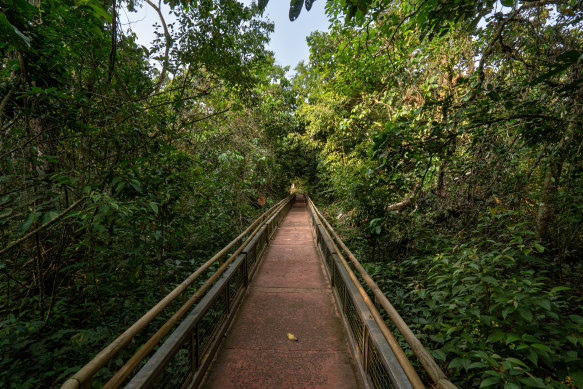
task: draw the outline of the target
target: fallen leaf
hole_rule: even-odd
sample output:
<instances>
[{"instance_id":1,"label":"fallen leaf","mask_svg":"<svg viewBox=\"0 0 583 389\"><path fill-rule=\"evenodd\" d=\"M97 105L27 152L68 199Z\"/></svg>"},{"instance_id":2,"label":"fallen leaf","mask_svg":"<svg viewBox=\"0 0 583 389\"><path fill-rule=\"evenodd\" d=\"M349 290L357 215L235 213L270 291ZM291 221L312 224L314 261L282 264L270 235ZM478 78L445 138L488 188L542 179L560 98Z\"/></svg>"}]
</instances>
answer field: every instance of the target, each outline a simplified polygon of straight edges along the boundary
<instances>
[{"instance_id":1,"label":"fallen leaf","mask_svg":"<svg viewBox=\"0 0 583 389\"><path fill-rule=\"evenodd\" d=\"M289 340L296 341L296 342L300 340L293 335L294 334L288 333L287 335Z\"/></svg>"}]
</instances>

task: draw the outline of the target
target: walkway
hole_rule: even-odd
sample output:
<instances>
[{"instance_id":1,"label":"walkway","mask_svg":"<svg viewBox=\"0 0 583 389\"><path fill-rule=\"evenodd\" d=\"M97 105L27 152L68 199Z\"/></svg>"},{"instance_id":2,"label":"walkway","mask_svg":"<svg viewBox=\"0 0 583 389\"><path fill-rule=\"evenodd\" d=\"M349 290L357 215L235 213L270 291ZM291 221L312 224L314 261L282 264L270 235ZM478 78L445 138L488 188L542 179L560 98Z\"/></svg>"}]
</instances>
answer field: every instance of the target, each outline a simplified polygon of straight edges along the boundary
<instances>
[{"instance_id":1,"label":"walkway","mask_svg":"<svg viewBox=\"0 0 583 389\"><path fill-rule=\"evenodd\" d=\"M250 286L249 291L240 309L203 386L209 388L360 388L345 334L332 297L330 286L318 257L312 235L305 201L299 197L278 230L258 271ZM297 340L289 339L288 334L292 334Z\"/></svg>"}]
</instances>

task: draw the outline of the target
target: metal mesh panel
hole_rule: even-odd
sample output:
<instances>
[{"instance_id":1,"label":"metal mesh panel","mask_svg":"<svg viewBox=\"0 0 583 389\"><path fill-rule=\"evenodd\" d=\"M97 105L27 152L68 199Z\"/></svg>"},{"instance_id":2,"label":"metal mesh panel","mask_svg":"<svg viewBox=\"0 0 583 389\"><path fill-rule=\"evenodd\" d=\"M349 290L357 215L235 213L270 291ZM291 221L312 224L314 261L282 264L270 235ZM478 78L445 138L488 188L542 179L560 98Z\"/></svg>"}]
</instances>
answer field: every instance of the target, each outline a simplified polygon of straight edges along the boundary
<instances>
[{"instance_id":1,"label":"metal mesh panel","mask_svg":"<svg viewBox=\"0 0 583 389\"><path fill-rule=\"evenodd\" d=\"M177 328L172 332L158 349L131 380L127 385L133 388L143 387L144 384L149 385L154 382L154 387L163 388L181 388L191 385L198 385L210 363L212 357L226 328L227 321L232 319L235 310L228 310L240 297L247 284L246 276L250 274L247 270L255 270L258 259L268 244L271 233L275 231L292 203L287 203L268 225L262 227L254 239L255 244L246 255L246 259L240 255L224 276L216 281L212 287ZM200 283L191 287L196 288ZM178 299L174 304L179 304Z\"/></svg>"},{"instance_id":2,"label":"metal mesh panel","mask_svg":"<svg viewBox=\"0 0 583 389\"><path fill-rule=\"evenodd\" d=\"M334 271L334 285L336 288L338 293L339 299L338 303L342 306L340 307L343 308L345 304L345 291L346 287L339 271L335 270L337 271Z\"/></svg>"},{"instance_id":3,"label":"metal mesh panel","mask_svg":"<svg viewBox=\"0 0 583 389\"><path fill-rule=\"evenodd\" d=\"M183 384L187 381L190 373L190 356L189 351L190 345L187 341L174 357L154 384L154 388L175 389L182 388Z\"/></svg>"},{"instance_id":4,"label":"metal mesh panel","mask_svg":"<svg viewBox=\"0 0 583 389\"><path fill-rule=\"evenodd\" d=\"M230 305L232 306L233 301L236 299L240 291L244 285L244 263L242 263L231 278L229 282L229 289Z\"/></svg>"},{"instance_id":5,"label":"metal mesh panel","mask_svg":"<svg viewBox=\"0 0 583 389\"><path fill-rule=\"evenodd\" d=\"M199 333L201 356L206 354L208 347L212 340L215 331L219 328L226 316L225 291L224 289L215 300L199 322Z\"/></svg>"},{"instance_id":6,"label":"metal mesh panel","mask_svg":"<svg viewBox=\"0 0 583 389\"><path fill-rule=\"evenodd\" d=\"M268 233L266 229L262 234L257 241L255 249L256 251L256 257L258 258L261 254L266 243L266 240Z\"/></svg>"},{"instance_id":7,"label":"metal mesh panel","mask_svg":"<svg viewBox=\"0 0 583 389\"><path fill-rule=\"evenodd\" d=\"M326 253L326 260L328 268L330 271L331 274L333 271L334 264L333 261L333 256L328 250Z\"/></svg>"},{"instance_id":8,"label":"metal mesh panel","mask_svg":"<svg viewBox=\"0 0 583 389\"><path fill-rule=\"evenodd\" d=\"M262 235L261 242L262 242L260 246L261 248L260 252L262 252L267 245L268 245L270 238L270 236L266 233L268 232L264 232Z\"/></svg>"},{"instance_id":9,"label":"metal mesh panel","mask_svg":"<svg viewBox=\"0 0 583 389\"><path fill-rule=\"evenodd\" d=\"M257 244L255 244L251 250L247 253L247 273L251 275L252 269L253 269L256 262L257 252Z\"/></svg>"},{"instance_id":10,"label":"metal mesh panel","mask_svg":"<svg viewBox=\"0 0 583 389\"><path fill-rule=\"evenodd\" d=\"M346 329L351 339L350 343L354 350L354 354L367 375L366 379L373 388L377 389L410 388L410 383L401 367L397 363L394 355L379 329L379 325L373 320L370 312L353 281L350 277L350 273L333 253L332 242L328 242L329 237L316 222L316 218L310 208L312 223L321 257L328 271L332 285L338 297L336 300L341 313L345 320Z\"/></svg>"},{"instance_id":11,"label":"metal mesh panel","mask_svg":"<svg viewBox=\"0 0 583 389\"><path fill-rule=\"evenodd\" d=\"M382 389L389 388L393 388L390 379L384 366L381 361L376 348L370 337L367 337L367 346L368 348L366 365L367 367L367 372L369 376L370 380L375 388Z\"/></svg>"},{"instance_id":12,"label":"metal mesh panel","mask_svg":"<svg viewBox=\"0 0 583 389\"><path fill-rule=\"evenodd\" d=\"M363 324L357 312L353 302L350 296L347 296L345 304L345 314L355 341L356 345L359 349L362 349Z\"/></svg>"}]
</instances>

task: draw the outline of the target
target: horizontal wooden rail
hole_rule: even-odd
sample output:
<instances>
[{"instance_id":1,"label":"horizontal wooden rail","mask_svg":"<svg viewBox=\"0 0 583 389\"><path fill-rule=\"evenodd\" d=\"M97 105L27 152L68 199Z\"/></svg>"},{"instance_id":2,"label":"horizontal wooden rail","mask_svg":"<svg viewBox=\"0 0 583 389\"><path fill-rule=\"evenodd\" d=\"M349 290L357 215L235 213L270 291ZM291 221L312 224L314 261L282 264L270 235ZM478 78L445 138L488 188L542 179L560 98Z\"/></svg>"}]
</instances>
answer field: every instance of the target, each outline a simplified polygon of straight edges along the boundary
<instances>
[{"instance_id":1,"label":"horizontal wooden rail","mask_svg":"<svg viewBox=\"0 0 583 389\"><path fill-rule=\"evenodd\" d=\"M127 385L126 389L149 388L153 386L191 388L198 387L226 330L234 316L261 257L277 227L291 206L290 198L262 225L258 226L249 239L223 266L233 262L211 289L183 321L168 337L160 347L149 359ZM186 352L180 355L181 350Z\"/></svg>"},{"instance_id":2,"label":"horizontal wooden rail","mask_svg":"<svg viewBox=\"0 0 583 389\"><path fill-rule=\"evenodd\" d=\"M200 267L116 339L100 352L88 363L62 385L61 389L92 388L92 377L103 367L138 334L180 296L206 271L217 261L222 264L217 270L173 315L134 355L110 380L104 387L111 388L118 388L135 368L174 326L204 293L221 275L248 244L256 233L277 214L293 200L293 195L279 202L263 214L236 238ZM228 260L222 263L223 258L237 244L241 245Z\"/></svg>"},{"instance_id":3,"label":"horizontal wooden rail","mask_svg":"<svg viewBox=\"0 0 583 389\"><path fill-rule=\"evenodd\" d=\"M356 359L364 373L363 379L371 386L377 388L383 388L389 386L399 389L424 389L425 387L403 352L398 343L384 322L370 298L352 271L347 265L345 259L322 223L321 216L312 201L308 198L308 203L318 244L328 271L335 296L351 342ZM371 358L376 355L380 361L375 368L371 368ZM353 315L354 309L360 320Z\"/></svg>"},{"instance_id":4,"label":"horizontal wooden rail","mask_svg":"<svg viewBox=\"0 0 583 389\"><path fill-rule=\"evenodd\" d=\"M360 284L360 282L348 264L343 258L342 254L334 242L338 243L353 265L372 292L376 300L381 306L404 338L420 362L435 385L441 389L458 389L455 385L448 380L445 374L439 367L431 355L424 347L371 277L356 258L309 198L308 199L309 205L313 210L315 218L322 223L322 225L328 235L336 252L339 256L343 265L349 274L351 279L358 284L361 295L365 293L367 297L363 296L374 317L391 347L398 357L400 363L405 364L404 368L409 378L413 378L412 383L414 387L419 387L420 382L416 373L413 375L411 372L412 367L408 361L403 361L404 354L380 315L380 314Z\"/></svg>"}]
</instances>

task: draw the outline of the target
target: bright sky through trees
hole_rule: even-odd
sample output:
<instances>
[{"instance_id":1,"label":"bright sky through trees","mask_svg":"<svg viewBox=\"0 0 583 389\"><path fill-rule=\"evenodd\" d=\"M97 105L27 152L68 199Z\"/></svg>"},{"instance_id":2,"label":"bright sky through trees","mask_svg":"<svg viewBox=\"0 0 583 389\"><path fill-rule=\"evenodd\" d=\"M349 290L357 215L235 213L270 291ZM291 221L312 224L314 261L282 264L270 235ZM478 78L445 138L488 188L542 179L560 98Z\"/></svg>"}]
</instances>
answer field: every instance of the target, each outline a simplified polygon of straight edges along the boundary
<instances>
[{"instance_id":1,"label":"bright sky through trees","mask_svg":"<svg viewBox=\"0 0 583 389\"><path fill-rule=\"evenodd\" d=\"M275 23L275 31L271 36L271 40L268 48L275 53L276 62L282 66L289 66L292 72L299 61L307 62L309 58L309 50L307 45L306 38L312 31L328 31L328 22L325 12L325 0L315 1L310 13L304 10L298 20L291 22L288 17L289 9L289 3L285 0L273 0L268 3L264 16ZM148 47L155 38L153 25L159 20L155 10L145 4L142 8L134 13L124 10L120 16L125 29L131 28L137 35L139 44ZM168 7L163 4L162 8L167 16L166 22L170 25L175 19L168 13ZM248 0L243 3L250 4Z\"/></svg>"},{"instance_id":2,"label":"bright sky through trees","mask_svg":"<svg viewBox=\"0 0 583 389\"><path fill-rule=\"evenodd\" d=\"M324 11L325 4L325 0L316 1L309 12L304 11L296 21L290 22L288 17L289 9L289 2L285 0L271 0L265 10L265 16L275 22L275 30L271 37L269 49L274 51L276 59L281 66L289 66L292 71L300 60L308 61L309 55L309 50L305 38L313 31L328 31L328 21Z\"/></svg>"}]
</instances>

